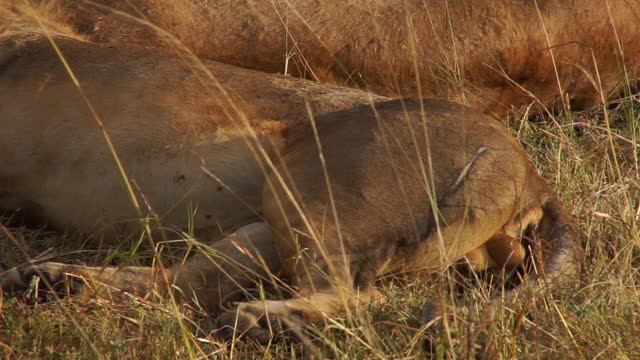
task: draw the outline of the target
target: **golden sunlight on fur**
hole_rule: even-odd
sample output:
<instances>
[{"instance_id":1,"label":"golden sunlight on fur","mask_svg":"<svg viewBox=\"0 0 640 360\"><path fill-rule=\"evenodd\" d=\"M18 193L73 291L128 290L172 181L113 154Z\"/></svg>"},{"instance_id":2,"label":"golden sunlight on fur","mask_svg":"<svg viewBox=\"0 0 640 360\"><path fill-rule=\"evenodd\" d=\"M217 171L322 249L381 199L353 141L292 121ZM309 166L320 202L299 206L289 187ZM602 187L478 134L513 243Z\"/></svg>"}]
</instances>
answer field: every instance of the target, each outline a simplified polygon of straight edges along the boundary
<instances>
[{"instance_id":1,"label":"golden sunlight on fur","mask_svg":"<svg viewBox=\"0 0 640 360\"><path fill-rule=\"evenodd\" d=\"M76 0L43 0L41 6L57 7L55 19L92 41L121 45L173 49L178 41L198 56L242 67L274 73L285 73L320 81L357 87L392 96L437 96L468 104L501 119L509 108L536 103L545 107L582 109L601 103L601 98L620 93L626 86L635 84L640 57L640 2L625 0L546 0L532 1L454 0L416 1L358 0L313 2L306 0L245 1L97 0L94 5Z\"/></svg>"}]
</instances>

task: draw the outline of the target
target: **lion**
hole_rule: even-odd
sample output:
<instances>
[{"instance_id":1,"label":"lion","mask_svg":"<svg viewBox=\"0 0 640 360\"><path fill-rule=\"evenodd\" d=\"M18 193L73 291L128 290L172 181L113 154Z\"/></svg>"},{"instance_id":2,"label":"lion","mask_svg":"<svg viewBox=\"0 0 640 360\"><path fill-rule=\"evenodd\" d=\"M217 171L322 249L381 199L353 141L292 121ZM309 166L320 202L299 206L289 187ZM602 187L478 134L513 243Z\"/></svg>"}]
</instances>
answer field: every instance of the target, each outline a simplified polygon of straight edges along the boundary
<instances>
[{"instance_id":1,"label":"lion","mask_svg":"<svg viewBox=\"0 0 640 360\"><path fill-rule=\"evenodd\" d=\"M297 295L287 300L258 300L242 303L236 309L222 314L217 321L217 328L227 331L223 337L232 338L234 331L263 341L271 338L269 319L294 316L315 323L332 316L347 303L355 308L359 303L379 297L374 280L385 275L415 271L438 272L469 254L487 251L495 261L510 262L498 254L518 254L513 258L518 262L523 250L512 244L512 239L541 238L544 244L538 244L547 255L540 269L548 283L556 282L559 275L570 276L575 270L575 233L568 217L550 187L537 173L519 145L499 123L465 107L440 100L392 100L317 116L317 127L304 125L290 131L281 161L269 175L263 198L264 217L272 229L276 248L286 276L297 290ZM509 249L503 252L498 249L506 245Z\"/></svg>"},{"instance_id":2,"label":"lion","mask_svg":"<svg viewBox=\"0 0 640 360\"><path fill-rule=\"evenodd\" d=\"M501 119L509 109L535 103L541 105L541 110L554 108L579 110L598 105L616 92L634 85L640 60L640 2L627 0L465 1L461 0L415 1L346 1L312 2L306 0L248 1L239 2L215 0L201 1L141 0L125 1L101 0L89 2L59 0L53 2L58 8L56 20L69 26L92 41L170 49L180 42L200 57L242 67L273 73L286 73L325 82L353 86L389 96L436 96L468 104Z\"/></svg>"},{"instance_id":3,"label":"lion","mask_svg":"<svg viewBox=\"0 0 640 360\"><path fill-rule=\"evenodd\" d=\"M548 184L538 174L519 144L498 121L466 106L435 99L389 99L361 91L250 71L216 63L177 58L154 51L115 48L61 37L52 38L58 54L47 39L30 37L5 39L0 48L0 115L6 121L0 132L0 209L18 209L53 227L97 233L116 242L121 234L138 231L141 225L129 219L155 216L163 225L183 229L194 223L201 241L210 243L191 257L168 267L90 267L51 262L14 268L0 275L0 285L4 292L26 288L35 274L47 288L88 296L114 290L144 294L153 290L196 303L216 317L214 325L223 339L239 335L265 342L273 338L271 321L318 323L348 308L380 297L373 282L382 275L413 271L436 272L463 261L479 270L522 266L527 257L538 263L529 283L552 285L574 273L576 261L576 235L570 218ZM293 294L288 300L244 301L235 309L221 312L221 306L235 294L267 281L286 282ZM231 235L206 237L210 228L232 231ZM147 204L135 210L134 202Z\"/></svg>"}]
</instances>

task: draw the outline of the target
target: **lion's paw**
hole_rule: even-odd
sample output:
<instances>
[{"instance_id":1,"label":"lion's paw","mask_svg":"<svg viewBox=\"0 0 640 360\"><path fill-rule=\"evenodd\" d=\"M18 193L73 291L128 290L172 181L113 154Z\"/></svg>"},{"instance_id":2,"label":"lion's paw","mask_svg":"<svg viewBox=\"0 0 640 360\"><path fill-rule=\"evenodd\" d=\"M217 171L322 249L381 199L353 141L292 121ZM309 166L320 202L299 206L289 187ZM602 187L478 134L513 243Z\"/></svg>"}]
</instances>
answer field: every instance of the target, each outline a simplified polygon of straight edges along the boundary
<instances>
[{"instance_id":1,"label":"lion's paw","mask_svg":"<svg viewBox=\"0 0 640 360\"><path fill-rule=\"evenodd\" d=\"M273 313L267 312L263 306L247 303L242 303L236 309L224 312L215 319L213 326L213 335L222 340L242 339L251 340L264 345L275 339L280 339L285 332L290 329L292 324L299 324L301 320L298 316L291 314L284 316Z\"/></svg>"},{"instance_id":2,"label":"lion's paw","mask_svg":"<svg viewBox=\"0 0 640 360\"><path fill-rule=\"evenodd\" d=\"M79 294L82 290L82 284L78 281L65 275L64 269L65 265L58 263L51 262L35 265L31 265L14 268L0 274L0 288L3 293L15 294L19 293L23 294L25 300L42 302L47 300L51 295L58 296L62 296L72 294Z\"/></svg>"}]
</instances>

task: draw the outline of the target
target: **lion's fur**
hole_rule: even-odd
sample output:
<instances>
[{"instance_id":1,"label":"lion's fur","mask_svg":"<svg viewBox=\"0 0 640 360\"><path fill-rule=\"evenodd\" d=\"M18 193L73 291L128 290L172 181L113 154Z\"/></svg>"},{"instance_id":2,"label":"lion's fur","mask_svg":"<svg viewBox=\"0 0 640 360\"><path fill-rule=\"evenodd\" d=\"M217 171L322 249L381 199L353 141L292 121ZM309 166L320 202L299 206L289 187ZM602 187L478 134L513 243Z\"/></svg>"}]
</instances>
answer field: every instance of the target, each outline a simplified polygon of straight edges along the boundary
<instances>
[{"instance_id":1,"label":"lion's fur","mask_svg":"<svg viewBox=\"0 0 640 360\"><path fill-rule=\"evenodd\" d=\"M56 36L55 41L107 131L139 197L161 216L163 225L185 229L192 222L199 228L241 229L171 268L92 268L49 263L9 271L0 277L2 289L24 286L32 274L41 274L52 284L71 274L124 290L146 291L154 284L167 289L170 283L213 313L227 296L280 273L301 291L291 300L266 302L266 311L285 316L291 310L312 322L339 311L338 287L360 292L358 300L377 297L372 280L387 273L418 270L439 271L469 254L480 253L477 268L510 266L510 257L519 256L524 238L543 253L544 265L537 267L552 282L558 275L570 273L574 265L575 235L571 222L548 185L536 172L523 150L499 122L466 107L439 100L391 100L360 91L250 71L212 62L203 63L152 51L110 47ZM0 119L0 209L18 206L57 227L93 231L99 222L105 237L138 229L129 219L137 218L112 157L85 100L46 39L32 40L3 39L0 45ZM259 340L268 335L256 317L264 304L253 302L240 306L242 322ZM216 323L225 329L235 315L224 312ZM247 224L262 216L268 224ZM313 123L308 121L311 113L317 114Z\"/></svg>"},{"instance_id":2,"label":"lion's fur","mask_svg":"<svg viewBox=\"0 0 640 360\"><path fill-rule=\"evenodd\" d=\"M54 1L66 16L57 19L94 41L116 44L173 48L173 40L156 31L161 28L199 56L229 64L269 72L284 72L286 68L289 73L322 81L361 87L386 95L437 96L467 103L499 118L510 106L523 106L536 100L547 108L560 104L566 92L574 109L600 103L600 90L605 97L626 84L620 82L625 76L632 82L639 77L637 71L640 61L640 2L629 0L557 0L403 1L361 0L314 2L305 0L249 1L200 1L142 0L127 1L99 0L100 8L74 0ZM128 14L156 25L155 29L121 14Z\"/></svg>"},{"instance_id":3,"label":"lion's fur","mask_svg":"<svg viewBox=\"0 0 640 360\"><path fill-rule=\"evenodd\" d=\"M128 173L145 196L145 200L164 222L186 229L189 221L188 207L194 210L193 219L199 228L235 228L254 218L260 206L263 172L242 135L251 136L245 124L250 124L262 146L270 153L272 142L279 143L288 125L305 121L308 117L307 102L313 112L333 111L384 98L359 91L314 83L283 76L270 75L210 62L200 69L197 63L160 53L141 50L122 50L58 37L57 43L111 137ZM106 227L123 226L137 228L135 222L125 222L138 216L126 192L115 163L92 114L47 40L20 41L17 45L12 37L0 45L0 115L4 124L0 129L0 195L39 211L53 227L72 227L86 232L95 231L94 226L98 220ZM82 189L85 198L70 195L66 189ZM200 168L207 169L222 182L209 178Z\"/></svg>"},{"instance_id":4,"label":"lion's fur","mask_svg":"<svg viewBox=\"0 0 640 360\"><path fill-rule=\"evenodd\" d=\"M314 320L331 314L341 305L345 290L355 298L375 297L374 281L380 276L419 270L437 272L482 247L487 247L487 253L502 254L493 258L505 266L512 248L509 239L531 237L535 249L545 244L543 251L550 257L540 269L550 284L560 275L568 276L575 264L575 238L570 224L550 187L536 172L519 145L501 124L475 111L440 100L402 101L397 100L317 116L317 131L306 125L291 130L281 165L267 177L268 183L279 184L279 174L287 174L286 186L274 185L275 189L265 188L263 204L265 218L272 228L284 271L302 295L287 301L253 302L246 306L285 316L288 310ZM544 232L545 240L539 243L537 226L550 219L556 221L553 232ZM464 174L463 185L457 186L460 174ZM500 251L496 244L504 245L508 249ZM296 189L292 196L287 189ZM323 146L321 155L317 142ZM517 249L513 255L522 256Z\"/></svg>"}]
</instances>

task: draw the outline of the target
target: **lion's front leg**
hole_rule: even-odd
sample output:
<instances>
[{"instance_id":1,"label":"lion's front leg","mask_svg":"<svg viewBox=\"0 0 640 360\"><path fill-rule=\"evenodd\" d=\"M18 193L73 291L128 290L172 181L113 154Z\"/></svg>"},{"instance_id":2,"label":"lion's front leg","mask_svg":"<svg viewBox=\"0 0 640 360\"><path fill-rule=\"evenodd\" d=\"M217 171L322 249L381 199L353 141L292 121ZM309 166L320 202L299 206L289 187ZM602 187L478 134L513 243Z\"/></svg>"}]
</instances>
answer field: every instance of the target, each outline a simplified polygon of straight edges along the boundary
<instances>
[{"instance_id":1,"label":"lion's front leg","mask_svg":"<svg viewBox=\"0 0 640 360\"><path fill-rule=\"evenodd\" d=\"M37 290L46 293L52 291L59 293L65 292L76 295L87 295L106 292L110 292L114 290L140 294L145 294L163 280L157 278L162 275L157 269L149 267L90 267L51 262L41 264L25 266L12 269L0 275L0 288L7 292L14 292L28 289L33 281L37 281Z\"/></svg>"},{"instance_id":2,"label":"lion's front leg","mask_svg":"<svg viewBox=\"0 0 640 360\"><path fill-rule=\"evenodd\" d=\"M224 303L246 297L250 292L261 284L269 286L273 284L281 270L282 265L277 254L270 227L261 221L244 226L223 239L203 248L195 255L183 263L176 264L170 269L172 277L171 288L176 289L179 295L198 305L211 314L217 314Z\"/></svg>"},{"instance_id":3,"label":"lion's front leg","mask_svg":"<svg viewBox=\"0 0 640 360\"><path fill-rule=\"evenodd\" d=\"M258 282L270 282L272 277L279 272L281 265L274 246L270 228L266 224L258 222L244 226L225 238L207 246L203 245L196 255L168 268L153 267L90 267L52 262L15 268L0 274L0 287L3 292L14 292L27 289L34 278L38 281L37 289L42 291L43 296L50 291L86 296L99 296L123 291L139 295L143 295L153 290L166 295L170 290L179 299L189 301L200 306L211 313L217 313L221 304L233 298L234 295L255 287Z\"/></svg>"}]
</instances>

